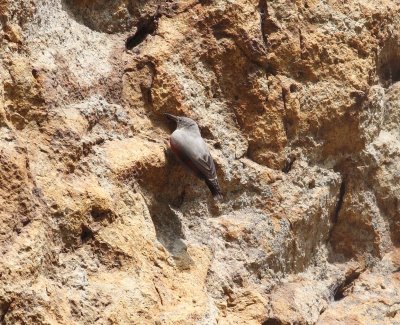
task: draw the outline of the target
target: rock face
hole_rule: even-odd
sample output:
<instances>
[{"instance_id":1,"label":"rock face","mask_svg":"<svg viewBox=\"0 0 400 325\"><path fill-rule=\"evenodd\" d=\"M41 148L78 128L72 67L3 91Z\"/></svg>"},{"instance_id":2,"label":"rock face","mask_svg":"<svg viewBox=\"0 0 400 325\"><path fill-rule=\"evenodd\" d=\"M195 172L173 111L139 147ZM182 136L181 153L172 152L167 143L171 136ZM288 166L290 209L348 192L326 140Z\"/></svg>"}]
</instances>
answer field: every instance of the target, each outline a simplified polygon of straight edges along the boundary
<instances>
[{"instance_id":1,"label":"rock face","mask_svg":"<svg viewBox=\"0 0 400 325\"><path fill-rule=\"evenodd\" d=\"M0 52L0 324L400 324L400 32L400 9L398 1L232 0L133 1L77 0L0 0L1 47ZM214 202L205 185L190 174L166 152L166 141L174 126L163 117L165 113L189 116L197 121L216 163L218 176L225 196L222 202Z\"/></svg>"}]
</instances>

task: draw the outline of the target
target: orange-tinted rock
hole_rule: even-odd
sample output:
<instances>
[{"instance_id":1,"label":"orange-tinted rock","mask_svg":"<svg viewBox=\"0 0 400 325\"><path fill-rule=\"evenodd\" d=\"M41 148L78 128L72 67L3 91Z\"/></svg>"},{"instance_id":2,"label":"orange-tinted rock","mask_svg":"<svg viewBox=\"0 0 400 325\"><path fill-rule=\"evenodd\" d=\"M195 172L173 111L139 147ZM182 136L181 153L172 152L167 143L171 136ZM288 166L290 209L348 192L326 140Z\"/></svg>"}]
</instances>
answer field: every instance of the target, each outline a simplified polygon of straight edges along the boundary
<instances>
[{"instance_id":1,"label":"orange-tinted rock","mask_svg":"<svg viewBox=\"0 0 400 325\"><path fill-rule=\"evenodd\" d=\"M399 10L397 1L267 1L183 0L178 2L81 0L45 1L0 0L1 42L0 57L0 320L7 324L393 324L399 321L399 214L399 127L400 119ZM215 162L224 200L214 202L205 184L189 173L168 152L168 137L175 126L164 118L163 113L189 116L197 121Z\"/></svg>"}]
</instances>

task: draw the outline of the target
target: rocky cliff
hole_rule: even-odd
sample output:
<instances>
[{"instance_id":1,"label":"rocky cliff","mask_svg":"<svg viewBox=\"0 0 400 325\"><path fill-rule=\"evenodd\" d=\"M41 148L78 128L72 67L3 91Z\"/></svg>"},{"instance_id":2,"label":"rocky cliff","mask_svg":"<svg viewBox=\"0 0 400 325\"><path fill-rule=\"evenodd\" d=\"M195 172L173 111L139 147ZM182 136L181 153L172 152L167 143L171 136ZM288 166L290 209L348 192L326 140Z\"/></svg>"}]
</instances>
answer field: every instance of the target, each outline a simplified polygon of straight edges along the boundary
<instances>
[{"instance_id":1,"label":"rocky cliff","mask_svg":"<svg viewBox=\"0 0 400 325\"><path fill-rule=\"evenodd\" d=\"M1 47L0 55L0 324L400 324L400 129L400 3L396 0L169 0L0 0ZM166 151L168 136L174 128L162 114L166 112L196 119L214 158L225 199L215 202L204 184L191 175Z\"/></svg>"}]
</instances>

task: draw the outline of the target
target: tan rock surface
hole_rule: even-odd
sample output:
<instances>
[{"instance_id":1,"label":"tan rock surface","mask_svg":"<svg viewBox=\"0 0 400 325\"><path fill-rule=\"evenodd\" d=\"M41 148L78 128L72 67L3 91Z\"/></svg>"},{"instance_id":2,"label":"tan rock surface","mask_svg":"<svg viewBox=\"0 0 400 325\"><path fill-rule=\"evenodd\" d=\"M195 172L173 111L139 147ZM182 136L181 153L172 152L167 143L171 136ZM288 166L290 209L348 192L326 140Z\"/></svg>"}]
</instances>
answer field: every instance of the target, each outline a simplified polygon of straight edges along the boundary
<instances>
[{"instance_id":1,"label":"tan rock surface","mask_svg":"<svg viewBox=\"0 0 400 325\"><path fill-rule=\"evenodd\" d=\"M400 6L397 0L366 1L258 0L107 1L103 0L0 0L0 324L400 324L400 207L399 203L400 187ZM166 112L195 118L215 160L224 198L222 202L214 202L204 183L192 176L166 151L168 136L173 127L161 114Z\"/></svg>"}]
</instances>

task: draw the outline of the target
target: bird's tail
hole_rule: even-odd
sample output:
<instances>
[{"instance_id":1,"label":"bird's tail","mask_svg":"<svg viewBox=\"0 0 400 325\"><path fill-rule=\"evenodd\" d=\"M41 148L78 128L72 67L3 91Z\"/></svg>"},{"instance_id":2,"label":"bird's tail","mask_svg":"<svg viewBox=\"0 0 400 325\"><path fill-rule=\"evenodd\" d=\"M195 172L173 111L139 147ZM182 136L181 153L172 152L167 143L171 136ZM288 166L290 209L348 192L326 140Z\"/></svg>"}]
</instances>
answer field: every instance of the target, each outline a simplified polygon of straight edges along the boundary
<instances>
[{"instance_id":1,"label":"bird's tail","mask_svg":"<svg viewBox=\"0 0 400 325\"><path fill-rule=\"evenodd\" d=\"M223 199L223 196L218 182L217 178L216 178L209 180L210 179L205 179L205 181L212 194L214 198L214 199L221 200Z\"/></svg>"}]
</instances>

